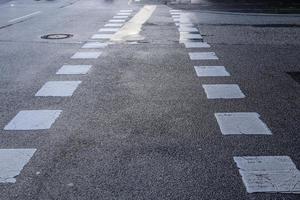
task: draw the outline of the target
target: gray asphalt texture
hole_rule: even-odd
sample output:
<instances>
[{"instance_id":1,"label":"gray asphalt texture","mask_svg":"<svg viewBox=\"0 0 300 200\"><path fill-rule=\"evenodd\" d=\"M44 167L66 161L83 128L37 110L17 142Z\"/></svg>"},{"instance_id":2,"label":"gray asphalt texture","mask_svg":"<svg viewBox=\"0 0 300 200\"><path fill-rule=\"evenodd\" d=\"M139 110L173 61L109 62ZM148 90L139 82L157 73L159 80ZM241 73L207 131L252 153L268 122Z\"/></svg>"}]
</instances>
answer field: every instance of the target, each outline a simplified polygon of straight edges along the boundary
<instances>
[{"instance_id":1,"label":"gray asphalt texture","mask_svg":"<svg viewBox=\"0 0 300 200\"><path fill-rule=\"evenodd\" d=\"M115 44L105 48L100 58L95 60L72 60L68 59L100 28L121 9L133 9L135 15L143 4L128 4L127 0L108 2L92 0L84 1L42 1L38 2L26 0L21 2L17 1L13 11L5 3L0 6L0 26L5 26L0 31L0 127L4 127L20 110L33 109L62 109L63 113L49 130L35 131L8 131L0 130L0 148L37 148L37 151L18 177L16 184L0 184L0 200L16 199L27 200L80 199L84 200L99 199L139 199L264 200L298 200L300 195L286 194L247 194L232 156L288 155L300 170L300 140L299 136L300 102L300 85L285 72L300 71L299 59L300 51L300 29L296 27L259 27L255 24L292 24L300 18L296 16L258 15L186 11L187 15L198 26L205 41L213 46L208 50L216 52L220 60L216 61L203 61L200 65L224 65L231 75L230 77L198 78L193 68L198 63L190 61L187 48L178 43L179 33L169 13L169 7L160 4L143 28L141 35L145 36L145 40L135 44ZM270 136L257 136L249 135L223 136L214 117L214 112L257 112L274 134ZM246 99L224 100L208 100L201 86L208 83L238 83L245 95ZM47 80L82 80L72 97L33 97ZM92 64L93 68L85 75L54 75L63 64ZM50 33L72 33L74 37L63 40L44 40L39 37ZM39 10L43 13L7 27L7 20L34 12Z\"/></svg>"}]
</instances>

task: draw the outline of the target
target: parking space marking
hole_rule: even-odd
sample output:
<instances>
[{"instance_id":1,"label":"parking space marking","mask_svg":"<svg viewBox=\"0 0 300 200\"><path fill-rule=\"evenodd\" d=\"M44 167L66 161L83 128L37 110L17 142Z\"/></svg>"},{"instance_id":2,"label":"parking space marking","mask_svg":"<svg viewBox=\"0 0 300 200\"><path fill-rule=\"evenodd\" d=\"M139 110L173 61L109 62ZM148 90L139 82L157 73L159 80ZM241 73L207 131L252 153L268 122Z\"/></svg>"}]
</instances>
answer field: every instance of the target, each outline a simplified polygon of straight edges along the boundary
<instances>
[{"instance_id":1,"label":"parking space marking","mask_svg":"<svg viewBox=\"0 0 300 200\"><path fill-rule=\"evenodd\" d=\"M71 58L72 59L96 59L100 56L102 52L78 52L74 54Z\"/></svg>"},{"instance_id":2,"label":"parking space marking","mask_svg":"<svg viewBox=\"0 0 300 200\"><path fill-rule=\"evenodd\" d=\"M244 98L245 96L237 84L203 84L202 86L204 89L208 99L235 99Z\"/></svg>"},{"instance_id":3,"label":"parking space marking","mask_svg":"<svg viewBox=\"0 0 300 200\"><path fill-rule=\"evenodd\" d=\"M204 42L184 42L185 47L188 48L210 48L210 45L208 43Z\"/></svg>"},{"instance_id":4,"label":"parking space marking","mask_svg":"<svg viewBox=\"0 0 300 200\"><path fill-rule=\"evenodd\" d=\"M47 81L42 87L35 95L36 96L41 96L45 97L49 96L62 97L72 96L74 92L81 82L82 81Z\"/></svg>"},{"instance_id":5,"label":"parking space marking","mask_svg":"<svg viewBox=\"0 0 300 200\"><path fill-rule=\"evenodd\" d=\"M57 74L64 75L68 75L83 74L87 74L90 69L93 66L91 65L64 65L55 73Z\"/></svg>"},{"instance_id":6,"label":"parking space marking","mask_svg":"<svg viewBox=\"0 0 300 200\"><path fill-rule=\"evenodd\" d=\"M230 75L226 70L224 66L194 66L196 73L198 77L209 77L226 76L230 76Z\"/></svg>"},{"instance_id":7,"label":"parking space marking","mask_svg":"<svg viewBox=\"0 0 300 200\"><path fill-rule=\"evenodd\" d=\"M88 42L84 44L81 48L86 49L102 49L108 46L108 43L98 42Z\"/></svg>"},{"instance_id":8,"label":"parking space marking","mask_svg":"<svg viewBox=\"0 0 300 200\"><path fill-rule=\"evenodd\" d=\"M109 39L114 35L112 34L94 34L92 37L92 39Z\"/></svg>"},{"instance_id":9,"label":"parking space marking","mask_svg":"<svg viewBox=\"0 0 300 200\"><path fill-rule=\"evenodd\" d=\"M36 149L0 149L0 183L14 183L16 182L16 178L20 173L24 167L29 161L36 151Z\"/></svg>"},{"instance_id":10,"label":"parking space marking","mask_svg":"<svg viewBox=\"0 0 300 200\"><path fill-rule=\"evenodd\" d=\"M249 135L271 135L272 133L271 131L264 122L260 119L260 115L258 113L252 112L235 112L233 113L215 113L215 116L217 120L218 124L223 135L238 135L242 134Z\"/></svg>"},{"instance_id":11,"label":"parking space marking","mask_svg":"<svg viewBox=\"0 0 300 200\"><path fill-rule=\"evenodd\" d=\"M61 110L23 110L18 113L4 128L4 130L36 130L49 129L62 112Z\"/></svg>"},{"instance_id":12,"label":"parking space marking","mask_svg":"<svg viewBox=\"0 0 300 200\"><path fill-rule=\"evenodd\" d=\"M248 193L260 192L283 193L291 193L300 194L300 171L296 167L290 157L286 156L244 156L242 157L234 157L234 160L238 168L244 184Z\"/></svg>"},{"instance_id":13,"label":"parking space marking","mask_svg":"<svg viewBox=\"0 0 300 200\"><path fill-rule=\"evenodd\" d=\"M189 55L191 60L218 60L218 58L214 52L190 52Z\"/></svg>"}]
</instances>

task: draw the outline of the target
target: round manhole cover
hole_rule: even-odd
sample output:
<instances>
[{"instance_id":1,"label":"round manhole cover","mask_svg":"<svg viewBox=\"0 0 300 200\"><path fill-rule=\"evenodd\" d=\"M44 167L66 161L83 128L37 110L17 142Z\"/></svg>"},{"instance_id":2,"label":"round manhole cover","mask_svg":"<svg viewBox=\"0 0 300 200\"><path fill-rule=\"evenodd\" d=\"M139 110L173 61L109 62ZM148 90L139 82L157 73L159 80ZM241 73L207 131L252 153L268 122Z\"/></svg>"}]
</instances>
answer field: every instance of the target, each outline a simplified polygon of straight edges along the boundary
<instances>
[{"instance_id":1,"label":"round manhole cover","mask_svg":"<svg viewBox=\"0 0 300 200\"><path fill-rule=\"evenodd\" d=\"M47 34L49 35L45 35L40 38L44 39L65 39L69 38L73 36L72 34Z\"/></svg>"}]
</instances>

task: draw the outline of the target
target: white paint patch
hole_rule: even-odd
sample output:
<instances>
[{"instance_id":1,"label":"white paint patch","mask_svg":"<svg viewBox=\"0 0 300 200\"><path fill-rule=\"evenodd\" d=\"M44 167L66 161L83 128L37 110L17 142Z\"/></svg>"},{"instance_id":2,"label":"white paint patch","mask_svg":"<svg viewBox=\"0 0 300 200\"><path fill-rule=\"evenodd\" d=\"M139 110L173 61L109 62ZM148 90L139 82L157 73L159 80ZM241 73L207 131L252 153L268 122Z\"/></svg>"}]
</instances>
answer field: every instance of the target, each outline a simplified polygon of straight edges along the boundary
<instances>
[{"instance_id":1,"label":"white paint patch","mask_svg":"<svg viewBox=\"0 0 300 200\"><path fill-rule=\"evenodd\" d=\"M81 48L88 49L97 49L104 48L108 46L108 43L94 42L88 42L84 44Z\"/></svg>"},{"instance_id":2,"label":"white paint patch","mask_svg":"<svg viewBox=\"0 0 300 200\"><path fill-rule=\"evenodd\" d=\"M99 32L116 32L120 30L120 28L102 28L97 31Z\"/></svg>"},{"instance_id":3,"label":"white paint patch","mask_svg":"<svg viewBox=\"0 0 300 200\"><path fill-rule=\"evenodd\" d=\"M81 82L82 81L47 81L49 82L45 83L43 87L37 92L35 96L57 96L61 97L72 96L73 93Z\"/></svg>"},{"instance_id":4,"label":"white paint patch","mask_svg":"<svg viewBox=\"0 0 300 200\"><path fill-rule=\"evenodd\" d=\"M300 171L296 167L292 160L287 156L244 156L242 157L234 157L234 160L237 165L244 184L248 193L262 192L283 193L293 193L300 194Z\"/></svg>"},{"instance_id":5,"label":"white paint patch","mask_svg":"<svg viewBox=\"0 0 300 200\"><path fill-rule=\"evenodd\" d=\"M132 12L134 11L129 9L127 10L121 10L118 12Z\"/></svg>"},{"instance_id":6,"label":"white paint patch","mask_svg":"<svg viewBox=\"0 0 300 200\"><path fill-rule=\"evenodd\" d=\"M38 12L34 12L30 14L20 17L7 21L11 23L12 22L14 22L20 20L22 20L33 16L41 13L41 11L36 11Z\"/></svg>"},{"instance_id":7,"label":"white paint patch","mask_svg":"<svg viewBox=\"0 0 300 200\"><path fill-rule=\"evenodd\" d=\"M205 42L184 42L186 48L210 48L210 45Z\"/></svg>"},{"instance_id":8,"label":"white paint patch","mask_svg":"<svg viewBox=\"0 0 300 200\"><path fill-rule=\"evenodd\" d=\"M62 112L61 110L25 110L20 112L5 126L4 130L36 130L49 129Z\"/></svg>"},{"instance_id":9,"label":"white paint patch","mask_svg":"<svg viewBox=\"0 0 300 200\"><path fill-rule=\"evenodd\" d=\"M112 18L117 19L126 19L130 16L115 16Z\"/></svg>"},{"instance_id":10,"label":"white paint patch","mask_svg":"<svg viewBox=\"0 0 300 200\"><path fill-rule=\"evenodd\" d=\"M123 19L113 19L108 21L111 23L121 23L127 21Z\"/></svg>"},{"instance_id":11,"label":"white paint patch","mask_svg":"<svg viewBox=\"0 0 300 200\"><path fill-rule=\"evenodd\" d=\"M16 182L16 178L21 172L24 167L29 161L33 155L36 151L36 149L0 149L0 183L14 183Z\"/></svg>"},{"instance_id":12,"label":"white paint patch","mask_svg":"<svg viewBox=\"0 0 300 200\"><path fill-rule=\"evenodd\" d=\"M180 40L193 39L202 39L202 36L200 34L196 33L191 33L181 32L180 35Z\"/></svg>"},{"instance_id":13,"label":"white paint patch","mask_svg":"<svg viewBox=\"0 0 300 200\"><path fill-rule=\"evenodd\" d=\"M116 41L120 42L125 41L142 40L145 38L139 35L139 34L141 30L142 26L151 16L156 8L156 6L152 5L145 5L135 16L122 27L120 31L115 34L111 39L112 41Z\"/></svg>"},{"instance_id":14,"label":"white paint patch","mask_svg":"<svg viewBox=\"0 0 300 200\"><path fill-rule=\"evenodd\" d=\"M209 77L226 76L230 76L230 75L226 70L224 66L194 66L196 73L198 77Z\"/></svg>"},{"instance_id":15,"label":"white paint patch","mask_svg":"<svg viewBox=\"0 0 300 200\"><path fill-rule=\"evenodd\" d=\"M71 58L72 59L96 59L100 56L102 52L78 52L74 54Z\"/></svg>"},{"instance_id":16,"label":"white paint patch","mask_svg":"<svg viewBox=\"0 0 300 200\"><path fill-rule=\"evenodd\" d=\"M110 24L106 24L103 26L108 27L122 27L123 25L123 23L108 23Z\"/></svg>"},{"instance_id":17,"label":"white paint patch","mask_svg":"<svg viewBox=\"0 0 300 200\"><path fill-rule=\"evenodd\" d=\"M114 35L112 34L94 34L92 37L92 39L109 39Z\"/></svg>"},{"instance_id":18,"label":"white paint patch","mask_svg":"<svg viewBox=\"0 0 300 200\"><path fill-rule=\"evenodd\" d=\"M231 99L244 98L245 96L240 89L238 85L234 84L204 84L202 85L204 89L208 99Z\"/></svg>"},{"instance_id":19,"label":"white paint patch","mask_svg":"<svg viewBox=\"0 0 300 200\"><path fill-rule=\"evenodd\" d=\"M189 55L191 60L218 60L218 58L214 52L190 52Z\"/></svg>"},{"instance_id":20,"label":"white paint patch","mask_svg":"<svg viewBox=\"0 0 300 200\"><path fill-rule=\"evenodd\" d=\"M180 27L178 28L179 32L198 32L198 29L193 27Z\"/></svg>"},{"instance_id":21,"label":"white paint patch","mask_svg":"<svg viewBox=\"0 0 300 200\"><path fill-rule=\"evenodd\" d=\"M91 65L63 65L56 73L56 74L67 75L86 74L87 74L90 69L93 66Z\"/></svg>"},{"instance_id":22,"label":"white paint patch","mask_svg":"<svg viewBox=\"0 0 300 200\"><path fill-rule=\"evenodd\" d=\"M215 116L219 125L221 131L223 135L238 135L242 134L251 135L271 135L272 133L265 123L261 121L260 116L258 113L252 112L237 112L233 113L215 113Z\"/></svg>"}]
</instances>

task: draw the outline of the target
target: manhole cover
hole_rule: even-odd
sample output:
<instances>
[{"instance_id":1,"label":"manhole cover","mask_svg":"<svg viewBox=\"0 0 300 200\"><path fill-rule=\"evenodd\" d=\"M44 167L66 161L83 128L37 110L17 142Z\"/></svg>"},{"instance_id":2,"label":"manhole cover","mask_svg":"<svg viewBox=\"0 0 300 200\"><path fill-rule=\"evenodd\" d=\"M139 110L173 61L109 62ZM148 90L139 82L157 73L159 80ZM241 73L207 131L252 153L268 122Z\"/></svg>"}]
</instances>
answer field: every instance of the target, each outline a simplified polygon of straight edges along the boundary
<instances>
[{"instance_id":1,"label":"manhole cover","mask_svg":"<svg viewBox=\"0 0 300 200\"><path fill-rule=\"evenodd\" d=\"M44 39L64 39L69 38L73 36L72 34L47 34L49 35L45 35L40 38Z\"/></svg>"}]
</instances>

